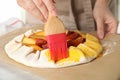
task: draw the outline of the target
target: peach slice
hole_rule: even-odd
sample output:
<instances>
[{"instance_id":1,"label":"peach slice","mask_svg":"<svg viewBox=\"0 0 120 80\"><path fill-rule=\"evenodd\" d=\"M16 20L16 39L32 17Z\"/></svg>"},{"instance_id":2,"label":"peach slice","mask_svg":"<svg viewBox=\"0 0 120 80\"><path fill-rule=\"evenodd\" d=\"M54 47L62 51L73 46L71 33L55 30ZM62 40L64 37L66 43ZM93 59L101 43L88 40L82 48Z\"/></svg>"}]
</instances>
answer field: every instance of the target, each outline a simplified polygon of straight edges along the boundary
<instances>
[{"instance_id":1,"label":"peach slice","mask_svg":"<svg viewBox=\"0 0 120 80\"><path fill-rule=\"evenodd\" d=\"M35 39L27 37L24 37L22 41L22 44L29 46L34 48L34 50L38 50L47 49L48 48L47 43L47 41L43 39Z\"/></svg>"},{"instance_id":2,"label":"peach slice","mask_svg":"<svg viewBox=\"0 0 120 80\"><path fill-rule=\"evenodd\" d=\"M46 40L46 37L41 35L31 35L30 38L37 39L42 39Z\"/></svg>"},{"instance_id":3,"label":"peach slice","mask_svg":"<svg viewBox=\"0 0 120 80\"><path fill-rule=\"evenodd\" d=\"M58 65L63 65L68 63L69 64L76 62L80 62L78 61L82 60L80 59L84 57L85 59L85 55L84 54L79 48L71 46L69 49L69 57L58 61L57 62Z\"/></svg>"},{"instance_id":4,"label":"peach slice","mask_svg":"<svg viewBox=\"0 0 120 80\"><path fill-rule=\"evenodd\" d=\"M93 49L96 51L98 52L96 53L100 53L102 50L102 45L101 47L100 43L87 39L85 43L84 44Z\"/></svg>"},{"instance_id":5,"label":"peach slice","mask_svg":"<svg viewBox=\"0 0 120 80\"><path fill-rule=\"evenodd\" d=\"M35 33L30 36L30 38L37 39L42 39L46 40L45 33L42 31Z\"/></svg>"},{"instance_id":6,"label":"peach slice","mask_svg":"<svg viewBox=\"0 0 120 80\"><path fill-rule=\"evenodd\" d=\"M36 32L35 34L32 35L41 35L45 36L45 33L42 31L38 31L40 32Z\"/></svg>"},{"instance_id":7,"label":"peach slice","mask_svg":"<svg viewBox=\"0 0 120 80\"><path fill-rule=\"evenodd\" d=\"M23 44L26 45L31 44L35 44L36 42L36 40L31 38L25 37L24 37L22 41Z\"/></svg>"},{"instance_id":8,"label":"peach slice","mask_svg":"<svg viewBox=\"0 0 120 80\"><path fill-rule=\"evenodd\" d=\"M98 41L97 37L94 36L88 33L86 35L86 39L93 40L91 41L99 42L99 39Z\"/></svg>"},{"instance_id":9,"label":"peach slice","mask_svg":"<svg viewBox=\"0 0 120 80\"><path fill-rule=\"evenodd\" d=\"M97 56L97 52L91 48L84 44L80 44L77 46L83 53L84 51L84 54L88 57L89 57L93 58Z\"/></svg>"},{"instance_id":10,"label":"peach slice","mask_svg":"<svg viewBox=\"0 0 120 80\"><path fill-rule=\"evenodd\" d=\"M35 48L33 49L35 50L42 50L42 48L36 45L32 44L28 44L27 46Z\"/></svg>"},{"instance_id":11,"label":"peach slice","mask_svg":"<svg viewBox=\"0 0 120 80\"><path fill-rule=\"evenodd\" d=\"M48 62L54 62L54 60L51 60L50 54L50 50L48 49L45 53L46 58L47 56Z\"/></svg>"}]
</instances>

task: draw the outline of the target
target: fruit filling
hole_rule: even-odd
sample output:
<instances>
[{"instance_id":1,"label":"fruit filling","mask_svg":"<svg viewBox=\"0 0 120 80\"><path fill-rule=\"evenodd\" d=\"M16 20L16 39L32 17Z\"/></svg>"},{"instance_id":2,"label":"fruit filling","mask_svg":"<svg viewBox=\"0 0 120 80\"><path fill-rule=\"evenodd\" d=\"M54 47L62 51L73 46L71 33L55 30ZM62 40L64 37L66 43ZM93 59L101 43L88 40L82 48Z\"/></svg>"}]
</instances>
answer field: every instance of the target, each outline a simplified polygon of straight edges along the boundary
<instances>
[{"instance_id":1,"label":"fruit filling","mask_svg":"<svg viewBox=\"0 0 120 80\"><path fill-rule=\"evenodd\" d=\"M34 50L43 50L48 48L48 43L47 45L46 37L43 31L41 31L36 33L35 33L28 37L24 37L22 41L22 44L29 46L34 48ZM81 34L74 31L67 31L66 34L67 39L67 43L68 49L71 45L72 46L76 47L77 46L81 43L84 43L85 42L85 38L83 38Z\"/></svg>"}]
</instances>

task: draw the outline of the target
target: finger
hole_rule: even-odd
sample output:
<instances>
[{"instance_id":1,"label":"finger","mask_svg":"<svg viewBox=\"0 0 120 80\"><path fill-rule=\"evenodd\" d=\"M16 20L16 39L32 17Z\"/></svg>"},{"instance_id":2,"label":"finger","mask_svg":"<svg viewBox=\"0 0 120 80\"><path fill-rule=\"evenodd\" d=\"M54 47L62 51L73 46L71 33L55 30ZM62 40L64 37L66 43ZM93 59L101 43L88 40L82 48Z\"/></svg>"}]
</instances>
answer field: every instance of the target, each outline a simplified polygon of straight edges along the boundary
<instances>
[{"instance_id":1,"label":"finger","mask_svg":"<svg viewBox=\"0 0 120 80\"><path fill-rule=\"evenodd\" d=\"M117 33L118 23L117 21L112 21L114 22L108 25L110 27L109 32L110 33L114 33L112 34Z\"/></svg>"},{"instance_id":2,"label":"finger","mask_svg":"<svg viewBox=\"0 0 120 80\"><path fill-rule=\"evenodd\" d=\"M56 1L55 0L51 0L54 2L52 3L56 3Z\"/></svg>"},{"instance_id":3,"label":"finger","mask_svg":"<svg viewBox=\"0 0 120 80\"><path fill-rule=\"evenodd\" d=\"M16 0L18 5L22 7L24 6L22 5L26 5L25 4L24 0Z\"/></svg>"},{"instance_id":4,"label":"finger","mask_svg":"<svg viewBox=\"0 0 120 80\"><path fill-rule=\"evenodd\" d=\"M96 19L97 29L97 34L100 39L103 39L104 37L104 27L103 20L99 18L100 19Z\"/></svg>"},{"instance_id":5,"label":"finger","mask_svg":"<svg viewBox=\"0 0 120 80\"><path fill-rule=\"evenodd\" d=\"M108 33L109 30L108 25L109 24L104 24L105 28L104 26L104 32L107 33Z\"/></svg>"},{"instance_id":6,"label":"finger","mask_svg":"<svg viewBox=\"0 0 120 80\"><path fill-rule=\"evenodd\" d=\"M106 23L108 27L107 28L108 33L117 33L118 23L117 19L114 19L116 18L112 16L107 20L105 21L105 25Z\"/></svg>"},{"instance_id":7,"label":"finger","mask_svg":"<svg viewBox=\"0 0 120 80\"><path fill-rule=\"evenodd\" d=\"M41 12L43 16L47 19L48 15L48 11L45 5L42 0L33 0L33 1Z\"/></svg>"},{"instance_id":8,"label":"finger","mask_svg":"<svg viewBox=\"0 0 120 80\"><path fill-rule=\"evenodd\" d=\"M39 10L35 5L33 1L31 0L25 0L27 1L23 0L18 0L18 4L30 13L39 19L41 19L42 22L46 22L46 20L42 14Z\"/></svg>"},{"instance_id":9,"label":"finger","mask_svg":"<svg viewBox=\"0 0 120 80\"><path fill-rule=\"evenodd\" d=\"M47 7L49 12L54 16L57 16L57 11L55 6L52 0L43 0L43 1Z\"/></svg>"}]
</instances>

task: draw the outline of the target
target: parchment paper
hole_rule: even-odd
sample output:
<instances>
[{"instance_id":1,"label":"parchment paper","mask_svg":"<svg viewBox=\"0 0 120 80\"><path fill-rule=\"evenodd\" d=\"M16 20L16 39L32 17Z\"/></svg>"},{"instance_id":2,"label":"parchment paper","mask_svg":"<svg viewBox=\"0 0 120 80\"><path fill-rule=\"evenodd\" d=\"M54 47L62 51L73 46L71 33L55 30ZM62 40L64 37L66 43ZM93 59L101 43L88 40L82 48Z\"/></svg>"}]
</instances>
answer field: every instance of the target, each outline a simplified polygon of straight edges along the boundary
<instances>
[{"instance_id":1,"label":"parchment paper","mask_svg":"<svg viewBox=\"0 0 120 80\"><path fill-rule=\"evenodd\" d=\"M22 64L18 63L11 59L7 56L4 50L4 45L10 40L14 37L30 29L31 28L25 27L20 29L19 29L9 33L0 37L0 73L3 68L10 71L11 70L12 70L11 73L12 75L14 72L14 76L18 76L21 77L20 73L21 74L24 74L21 79L24 80L120 80L120 35L115 34L117 35L110 34L106 35L106 36L101 42L104 48L103 52L102 54L106 56L102 57L97 58L99 59L93 60L93 61L86 64L78 65L70 67L57 69L49 69L33 68L25 66ZM32 27L32 29L41 29L41 27ZM7 73L6 74L6 75L3 75L7 77L8 76L8 79L10 80L10 79ZM0 80L2 80L4 79L1 79L2 75L0 76ZM15 79L18 80L20 79L16 77ZM29 77L28 75L29 73Z\"/></svg>"}]
</instances>

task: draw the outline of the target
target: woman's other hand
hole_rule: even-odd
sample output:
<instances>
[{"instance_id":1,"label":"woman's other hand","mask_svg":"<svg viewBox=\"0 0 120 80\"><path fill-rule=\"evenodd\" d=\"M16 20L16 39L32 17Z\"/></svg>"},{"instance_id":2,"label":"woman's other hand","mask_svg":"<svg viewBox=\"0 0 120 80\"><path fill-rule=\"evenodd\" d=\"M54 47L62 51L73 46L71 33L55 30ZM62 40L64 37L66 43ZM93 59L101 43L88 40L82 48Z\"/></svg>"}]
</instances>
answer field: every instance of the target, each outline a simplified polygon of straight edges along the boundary
<instances>
[{"instance_id":1,"label":"woman's other hand","mask_svg":"<svg viewBox=\"0 0 120 80\"><path fill-rule=\"evenodd\" d=\"M103 39L106 33L113 33L113 34L117 32L118 22L117 21L111 12L108 6L107 1L108 0L97 0L93 11L93 15L95 19L97 26L97 34L100 39Z\"/></svg>"}]
</instances>

